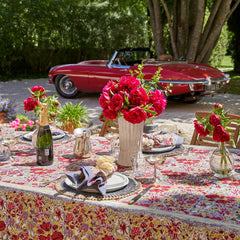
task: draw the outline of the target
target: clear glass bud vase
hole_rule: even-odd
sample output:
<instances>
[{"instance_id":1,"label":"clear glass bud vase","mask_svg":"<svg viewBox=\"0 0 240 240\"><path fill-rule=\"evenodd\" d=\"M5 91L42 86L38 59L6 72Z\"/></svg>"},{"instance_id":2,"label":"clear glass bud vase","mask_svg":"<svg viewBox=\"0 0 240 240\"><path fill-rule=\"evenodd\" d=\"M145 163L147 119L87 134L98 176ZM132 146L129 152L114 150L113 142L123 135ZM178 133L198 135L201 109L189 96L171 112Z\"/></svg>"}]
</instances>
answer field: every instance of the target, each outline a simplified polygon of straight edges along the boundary
<instances>
[{"instance_id":1,"label":"clear glass bud vase","mask_svg":"<svg viewBox=\"0 0 240 240\"><path fill-rule=\"evenodd\" d=\"M219 142L218 148L215 149L212 154L210 160L210 167L213 172L214 172L216 177L221 178L228 178L233 173L234 167L234 159L232 155L228 149L225 144L225 142Z\"/></svg>"}]
</instances>

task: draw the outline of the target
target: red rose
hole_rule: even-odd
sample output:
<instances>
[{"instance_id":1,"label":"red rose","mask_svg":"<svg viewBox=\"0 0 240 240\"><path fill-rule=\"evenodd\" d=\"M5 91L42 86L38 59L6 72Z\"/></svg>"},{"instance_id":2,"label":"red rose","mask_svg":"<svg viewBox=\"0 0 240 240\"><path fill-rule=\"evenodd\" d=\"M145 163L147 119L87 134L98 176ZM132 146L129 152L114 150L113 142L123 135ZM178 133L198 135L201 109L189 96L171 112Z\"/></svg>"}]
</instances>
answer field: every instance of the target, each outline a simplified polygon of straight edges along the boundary
<instances>
[{"instance_id":1,"label":"red rose","mask_svg":"<svg viewBox=\"0 0 240 240\"><path fill-rule=\"evenodd\" d=\"M144 110L137 106L137 107L132 108L129 112L125 112L124 115L124 119L129 122L134 124L138 123L142 123L141 122L146 120L147 113Z\"/></svg>"},{"instance_id":2,"label":"red rose","mask_svg":"<svg viewBox=\"0 0 240 240\"><path fill-rule=\"evenodd\" d=\"M0 231L3 231L6 227L6 225L4 221L0 221Z\"/></svg>"},{"instance_id":3,"label":"red rose","mask_svg":"<svg viewBox=\"0 0 240 240\"><path fill-rule=\"evenodd\" d=\"M216 115L217 114L212 114L209 119L209 123L213 126L216 126L220 124L221 123L221 119L220 116Z\"/></svg>"},{"instance_id":4,"label":"red rose","mask_svg":"<svg viewBox=\"0 0 240 240\"><path fill-rule=\"evenodd\" d=\"M196 120L194 120L194 124L196 132L199 134L201 135L199 136L207 136L210 132L206 129L203 128L205 127Z\"/></svg>"},{"instance_id":5,"label":"red rose","mask_svg":"<svg viewBox=\"0 0 240 240\"><path fill-rule=\"evenodd\" d=\"M118 112L117 111L113 111L108 108L107 108L103 110L103 116L108 119L116 119Z\"/></svg>"},{"instance_id":6,"label":"red rose","mask_svg":"<svg viewBox=\"0 0 240 240\"><path fill-rule=\"evenodd\" d=\"M130 76L122 76L118 84L118 88L120 91L124 91L129 92L132 90L137 89L140 85L140 81L134 77Z\"/></svg>"},{"instance_id":7,"label":"red rose","mask_svg":"<svg viewBox=\"0 0 240 240\"><path fill-rule=\"evenodd\" d=\"M119 94L115 94L111 99L109 105L109 109L111 109L113 111L117 111L122 108L123 102L123 97Z\"/></svg>"},{"instance_id":8,"label":"red rose","mask_svg":"<svg viewBox=\"0 0 240 240\"><path fill-rule=\"evenodd\" d=\"M100 105L103 109L108 107L109 101L110 103L110 98L107 92L103 92L99 99L99 103Z\"/></svg>"},{"instance_id":9,"label":"red rose","mask_svg":"<svg viewBox=\"0 0 240 240\"><path fill-rule=\"evenodd\" d=\"M220 142L228 142L230 140L230 136L228 132L226 132L226 131L222 125L219 125L215 127L213 133L213 140Z\"/></svg>"},{"instance_id":10,"label":"red rose","mask_svg":"<svg viewBox=\"0 0 240 240\"><path fill-rule=\"evenodd\" d=\"M216 103L215 105L215 109L218 108L223 108L223 105L219 103Z\"/></svg>"},{"instance_id":11,"label":"red rose","mask_svg":"<svg viewBox=\"0 0 240 240\"><path fill-rule=\"evenodd\" d=\"M144 105L142 106L146 106L146 103L147 105L149 99L147 94L145 90L146 89L140 88L138 89L132 90L130 93L129 97L129 101L130 105L139 106Z\"/></svg>"}]
</instances>

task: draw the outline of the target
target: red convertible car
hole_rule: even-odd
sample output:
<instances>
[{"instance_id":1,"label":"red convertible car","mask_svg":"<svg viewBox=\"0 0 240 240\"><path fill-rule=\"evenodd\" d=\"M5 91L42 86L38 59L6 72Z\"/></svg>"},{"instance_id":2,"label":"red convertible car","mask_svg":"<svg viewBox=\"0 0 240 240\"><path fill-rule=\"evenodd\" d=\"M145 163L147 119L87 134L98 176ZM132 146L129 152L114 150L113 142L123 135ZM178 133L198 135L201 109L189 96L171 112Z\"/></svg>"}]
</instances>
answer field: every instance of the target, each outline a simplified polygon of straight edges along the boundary
<instances>
[{"instance_id":1,"label":"red convertible car","mask_svg":"<svg viewBox=\"0 0 240 240\"><path fill-rule=\"evenodd\" d=\"M60 95L66 98L73 98L79 95L80 92L101 92L106 83L111 80L116 80L125 75L131 75L130 70L134 73L138 69L138 65L143 63L144 80L150 81L160 66L162 68L161 75L162 76L159 80L159 89L164 89L172 82L170 96L181 98L185 101L194 101L208 94L214 94L221 88L229 84L230 80L229 76L217 69L206 65L194 63L189 63L185 61L162 61L153 58L153 52L148 48L126 48L115 51L111 59L109 60L95 60L83 61L76 64L69 64L52 67L49 73L49 82L54 84L57 91Z\"/></svg>"}]
</instances>

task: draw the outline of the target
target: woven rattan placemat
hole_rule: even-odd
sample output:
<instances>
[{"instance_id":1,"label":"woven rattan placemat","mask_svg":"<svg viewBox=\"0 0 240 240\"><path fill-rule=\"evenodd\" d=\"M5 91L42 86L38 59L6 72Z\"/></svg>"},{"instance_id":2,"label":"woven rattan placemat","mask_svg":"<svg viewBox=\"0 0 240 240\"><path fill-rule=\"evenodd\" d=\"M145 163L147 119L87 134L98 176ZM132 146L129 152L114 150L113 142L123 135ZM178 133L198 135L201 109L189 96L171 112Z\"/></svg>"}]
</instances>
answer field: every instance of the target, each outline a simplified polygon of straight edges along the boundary
<instances>
[{"instance_id":1,"label":"woven rattan placemat","mask_svg":"<svg viewBox=\"0 0 240 240\"><path fill-rule=\"evenodd\" d=\"M129 196L135 193L140 189L141 185L141 183L134 180L135 179L129 178L129 183L123 188L113 192L107 192L105 196L103 196L99 193L92 193L80 191L78 192L74 189L70 187L65 183L65 179L66 177L64 176L56 182L55 187L57 192L65 196L72 197L70 198L75 198L89 200L111 200L128 197Z\"/></svg>"}]
</instances>

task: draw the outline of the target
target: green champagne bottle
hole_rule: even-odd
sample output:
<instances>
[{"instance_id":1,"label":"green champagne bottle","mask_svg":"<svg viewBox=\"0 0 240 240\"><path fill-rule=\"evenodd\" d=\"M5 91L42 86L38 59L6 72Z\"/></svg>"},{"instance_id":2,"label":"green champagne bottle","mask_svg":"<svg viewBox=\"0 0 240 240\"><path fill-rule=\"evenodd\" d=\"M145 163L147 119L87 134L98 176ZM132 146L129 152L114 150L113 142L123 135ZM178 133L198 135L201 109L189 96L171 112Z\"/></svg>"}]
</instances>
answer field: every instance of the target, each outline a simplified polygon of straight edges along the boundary
<instances>
[{"instance_id":1,"label":"green champagne bottle","mask_svg":"<svg viewBox=\"0 0 240 240\"><path fill-rule=\"evenodd\" d=\"M41 104L41 108L40 121L39 128L37 136L36 146L37 158L37 164L43 166L51 165L53 162L53 141L51 132L48 120L47 109L47 104Z\"/></svg>"}]
</instances>

